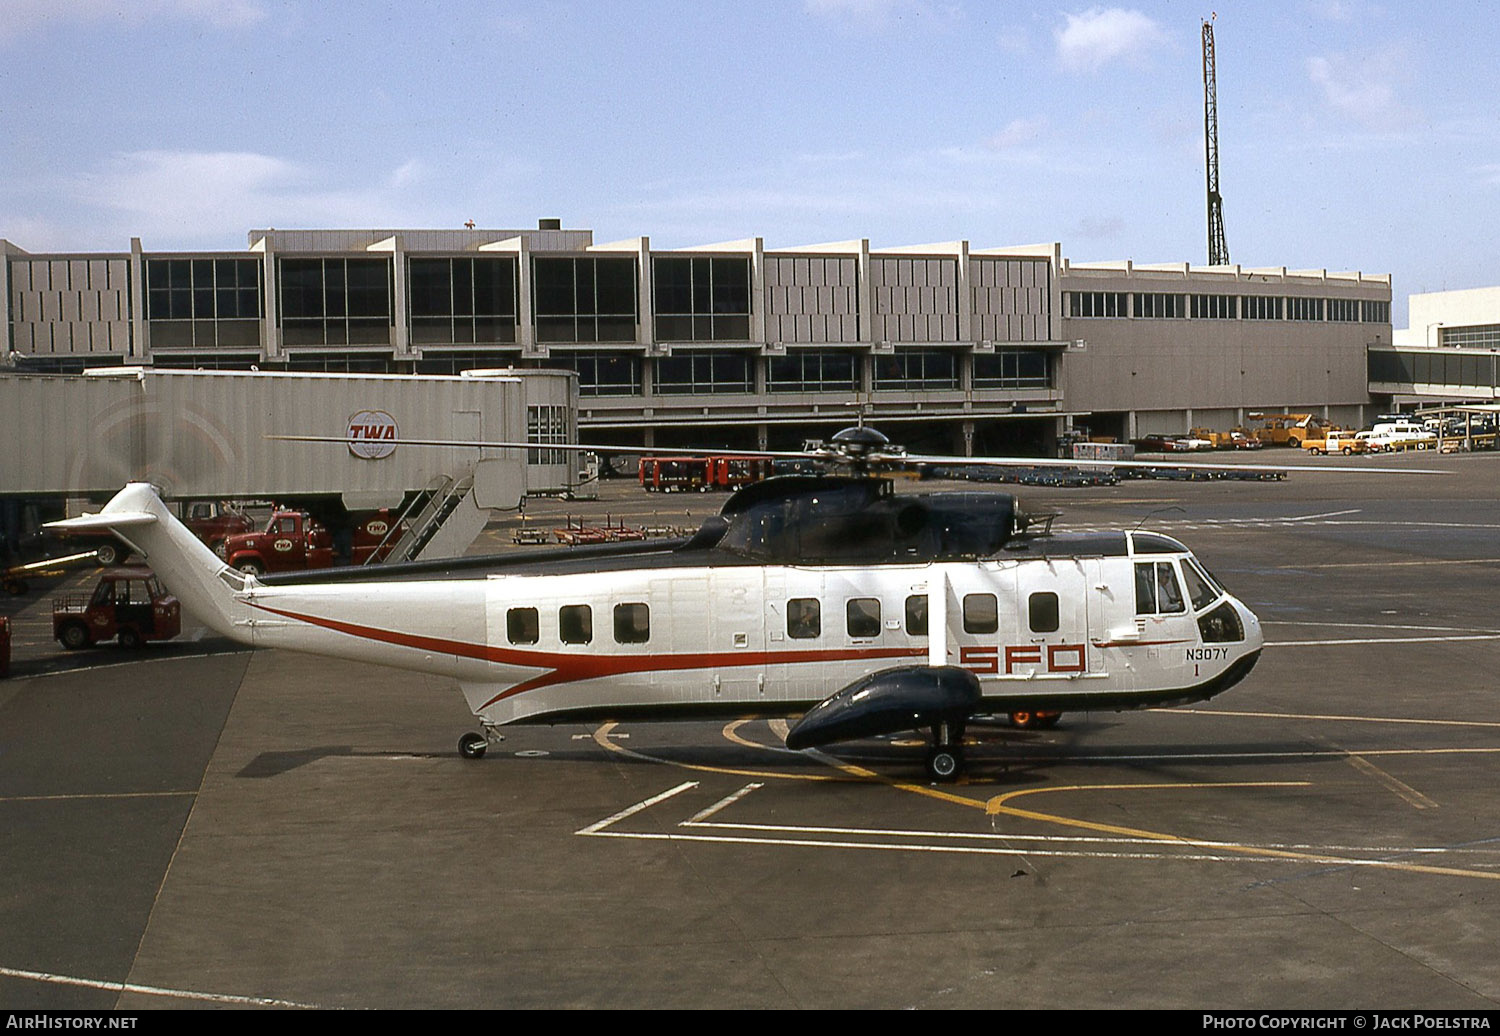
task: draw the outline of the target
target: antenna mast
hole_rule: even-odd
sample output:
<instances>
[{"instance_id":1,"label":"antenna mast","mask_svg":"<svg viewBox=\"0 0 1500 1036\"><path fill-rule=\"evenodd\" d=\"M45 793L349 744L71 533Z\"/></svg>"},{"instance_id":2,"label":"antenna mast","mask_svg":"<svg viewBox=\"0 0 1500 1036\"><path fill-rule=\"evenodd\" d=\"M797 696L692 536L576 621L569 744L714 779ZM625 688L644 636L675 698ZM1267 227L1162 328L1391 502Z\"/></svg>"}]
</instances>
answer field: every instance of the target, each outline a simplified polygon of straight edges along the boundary
<instances>
[{"instance_id":1,"label":"antenna mast","mask_svg":"<svg viewBox=\"0 0 1500 1036\"><path fill-rule=\"evenodd\" d=\"M1222 201L1219 186L1219 161L1215 55L1212 22L1217 13L1211 15L1211 19L1202 23L1203 74L1204 80L1208 242L1208 264L1214 266L1230 264L1224 227Z\"/></svg>"}]
</instances>

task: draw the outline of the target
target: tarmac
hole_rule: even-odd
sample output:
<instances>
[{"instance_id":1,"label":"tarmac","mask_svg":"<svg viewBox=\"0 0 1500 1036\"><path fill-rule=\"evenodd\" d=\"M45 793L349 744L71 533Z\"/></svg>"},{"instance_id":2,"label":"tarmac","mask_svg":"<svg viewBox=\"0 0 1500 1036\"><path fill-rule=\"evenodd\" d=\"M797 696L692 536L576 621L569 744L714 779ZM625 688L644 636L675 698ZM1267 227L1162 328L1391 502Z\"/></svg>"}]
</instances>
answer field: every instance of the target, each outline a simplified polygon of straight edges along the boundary
<instances>
[{"instance_id":1,"label":"tarmac","mask_svg":"<svg viewBox=\"0 0 1500 1036\"><path fill-rule=\"evenodd\" d=\"M274 651L247 651L193 627L174 643L65 653L50 641L50 595L93 582L87 571L0 604L15 626L13 674L0 687L0 1008L898 1008L1493 1009L1500 1004L1500 797L1500 454L1324 459L1323 467L1442 468L1446 475L1294 472L1286 482L1126 482L1114 487L1018 490L1031 505L1064 510L1058 529L1149 527L1180 538L1264 620L1268 647L1247 681L1207 704L1176 709L1066 715L1054 731L976 725L965 780L927 785L917 738L870 739L815 753L787 753L777 721L585 724L515 728L480 761L459 758L457 737L476 725L451 681ZM636 524L695 524L722 496L655 496L627 482L604 484L599 502L533 501L524 522L550 529L568 515ZM497 516L472 552L509 547L519 516ZM1269 449L1256 462L1316 463Z\"/></svg>"}]
</instances>

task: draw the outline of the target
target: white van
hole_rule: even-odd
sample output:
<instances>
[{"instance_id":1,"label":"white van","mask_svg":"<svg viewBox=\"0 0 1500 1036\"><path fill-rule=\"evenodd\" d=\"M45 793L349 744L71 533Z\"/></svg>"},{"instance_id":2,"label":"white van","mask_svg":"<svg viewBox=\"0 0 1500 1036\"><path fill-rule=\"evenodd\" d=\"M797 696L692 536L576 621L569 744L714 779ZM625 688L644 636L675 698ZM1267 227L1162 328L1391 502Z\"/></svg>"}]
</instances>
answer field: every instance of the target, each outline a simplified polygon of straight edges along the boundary
<instances>
[{"instance_id":1,"label":"white van","mask_svg":"<svg viewBox=\"0 0 1500 1036\"><path fill-rule=\"evenodd\" d=\"M1369 433L1359 433L1359 438L1364 438L1370 451L1387 452L1399 449L1435 449L1438 444L1438 435L1421 425L1411 422L1376 423Z\"/></svg>"}]
</instances>

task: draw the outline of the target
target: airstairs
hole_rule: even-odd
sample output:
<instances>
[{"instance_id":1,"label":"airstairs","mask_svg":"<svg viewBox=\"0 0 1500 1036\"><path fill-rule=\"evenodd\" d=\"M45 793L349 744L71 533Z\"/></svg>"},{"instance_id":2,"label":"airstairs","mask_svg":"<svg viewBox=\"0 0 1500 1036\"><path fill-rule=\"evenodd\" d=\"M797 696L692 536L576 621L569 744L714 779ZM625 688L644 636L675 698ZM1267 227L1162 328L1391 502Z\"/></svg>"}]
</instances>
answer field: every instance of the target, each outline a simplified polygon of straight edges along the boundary
<instances>
[{"instance_id":1,"label":"airstairs","mask_svg":"<svg viewBox=\"0 0 1500 1036\"><path fill-rule=\"evenodd\" d=\"M371 559L382 558L386 564L460 555L476 539L489 517L488 512L480 508L475 500L473 475L455 476L444 474L436 476L406 507L387 533L387 540L396 540L386 553L385 540L371 555Z\"/></svg>"}]
</instances>

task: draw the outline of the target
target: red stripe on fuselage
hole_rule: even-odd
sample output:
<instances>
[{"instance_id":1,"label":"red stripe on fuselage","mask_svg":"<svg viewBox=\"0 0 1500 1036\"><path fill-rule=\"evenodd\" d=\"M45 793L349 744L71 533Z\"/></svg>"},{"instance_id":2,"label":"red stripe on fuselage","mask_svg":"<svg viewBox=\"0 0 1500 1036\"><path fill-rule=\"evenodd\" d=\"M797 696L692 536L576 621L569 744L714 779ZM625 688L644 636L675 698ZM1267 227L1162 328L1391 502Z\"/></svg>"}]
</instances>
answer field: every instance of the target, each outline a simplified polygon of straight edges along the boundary
<instances>
[{"instance_id":1,"label":"red stripe on fuselage","mask_svg":"<svg viewBox=\"0 0 1500 1036\"><path fill-rule=\"evenodd\" d=\"M458 657L545 670L537 675L510 687L483 704L480 709L512 696L541 687L640 672L655 672L887 658L918 657L928 654L924 647L809 649L772 652L709 652L632 655L586 654L577 655L514 649L400 632L283 610L247 601L260 610L359 638Z\"/></svg>"}]
</instances>

